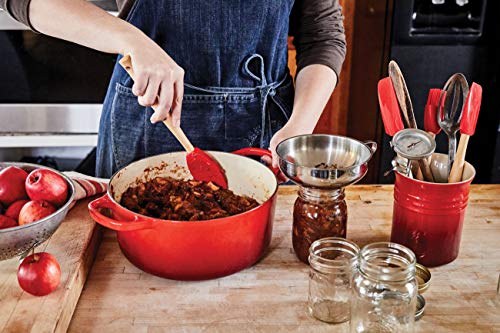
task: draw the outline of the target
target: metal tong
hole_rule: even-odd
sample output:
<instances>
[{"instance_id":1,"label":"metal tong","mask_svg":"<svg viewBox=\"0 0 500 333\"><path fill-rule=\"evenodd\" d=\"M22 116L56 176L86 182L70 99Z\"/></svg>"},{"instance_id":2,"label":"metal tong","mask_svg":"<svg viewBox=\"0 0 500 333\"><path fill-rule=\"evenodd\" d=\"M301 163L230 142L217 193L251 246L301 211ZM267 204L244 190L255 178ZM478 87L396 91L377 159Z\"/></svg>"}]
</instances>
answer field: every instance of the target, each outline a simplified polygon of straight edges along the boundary
<instances>
[{"instance_id":1,"label":"metal tong","mask_svg":"<svg viewBox=\"0 0 500 333\"><path fill-rule=\"evenodd\" d=\"M441 93L437 115L437 121L440 127L448 136L448 163L447 174L450 175L451 167L455 158L456 148L456 134L459 129L462 116L463 108L465 105L467 96L469 91L469 87L466 79L464 75L460 73L456 73L451 76L446 83Z\"/></svg>"}]
</instances>

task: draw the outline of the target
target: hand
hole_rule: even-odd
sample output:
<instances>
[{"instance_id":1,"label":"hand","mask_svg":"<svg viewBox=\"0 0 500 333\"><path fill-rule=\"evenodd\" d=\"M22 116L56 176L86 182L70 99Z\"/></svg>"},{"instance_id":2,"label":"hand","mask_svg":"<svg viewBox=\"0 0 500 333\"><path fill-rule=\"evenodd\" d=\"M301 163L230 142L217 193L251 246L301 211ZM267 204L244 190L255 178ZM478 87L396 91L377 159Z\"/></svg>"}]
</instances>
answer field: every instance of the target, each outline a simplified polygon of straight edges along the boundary
<instances>
[{"instance_id":1,"label":"hand","mask_svg":"<svg viewBox=\"0 0 500 333\"><path fill-rule=\"evenodd\" d=\"M272 167L278 167L278 163L279 159L276 150L277 145L281 142L289 138L300 135L306 134L310 134L314 131L314 127L306 126L302 126L296 121L290 119L285 126L275 133L270 142L270 149L272 153L273 158L272 159Z\"/></svg>"},{"instance_id":2,"label":"hand","mask_svg":"<svg viewBox=\"0 0 500 333\"><path fill-rule=\"evenodd\" d=\"M162 49L145 35L139 41L133 41L128 45L135 45L129 52L131 56L135 79L133 84L132 91L138 98L139 104L143 106L151 106L157 103L156 110L149 120L153 123L164 121L171 114L173 126L180 126L181 113L184 85L184 70Z\"/></svg>"}]
</instances>

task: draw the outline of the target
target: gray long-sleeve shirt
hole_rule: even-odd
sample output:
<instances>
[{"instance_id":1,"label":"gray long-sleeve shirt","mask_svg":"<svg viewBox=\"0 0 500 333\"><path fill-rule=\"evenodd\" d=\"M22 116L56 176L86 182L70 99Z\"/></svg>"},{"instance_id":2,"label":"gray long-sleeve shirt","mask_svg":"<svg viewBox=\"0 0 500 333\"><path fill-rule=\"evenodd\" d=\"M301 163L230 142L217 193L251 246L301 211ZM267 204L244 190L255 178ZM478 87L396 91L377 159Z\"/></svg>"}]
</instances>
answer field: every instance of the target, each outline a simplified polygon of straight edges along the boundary
<instances>
[{"instance_id":1,"label":"gray long-sleeve shirt","mask_svg":"<svg viewBox=\"0 0 500 333\"><path fill-rule=\"evenodd\" d=\"M344 32L342 11L338 0L296 0L293 7L290 19L290 29L289 34L294 37L294 42L297 52L297 72L308 65L315 64L322 64L332 68L339 76L346 51L346 44ZM31 0L0 0L0 7L8 11L13 18L33 28L30 23L29 16L29 8ZM130 10L135 0L116 0L120 12L119 17L124 18Z\"/></svg>"}]
</instances>

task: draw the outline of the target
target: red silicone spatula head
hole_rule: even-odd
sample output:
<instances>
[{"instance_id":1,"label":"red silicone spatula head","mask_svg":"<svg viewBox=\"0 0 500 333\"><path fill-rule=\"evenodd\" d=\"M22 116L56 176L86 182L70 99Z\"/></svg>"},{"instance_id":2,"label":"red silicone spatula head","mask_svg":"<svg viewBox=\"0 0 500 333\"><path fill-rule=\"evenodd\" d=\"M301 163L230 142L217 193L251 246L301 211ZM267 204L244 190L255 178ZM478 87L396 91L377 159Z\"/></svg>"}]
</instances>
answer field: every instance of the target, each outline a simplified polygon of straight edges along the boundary
<instances>
[{"instance_id":1,"label":"red silicone spatula head","mask_svg":"<svg viewBox=\"0 0 500 333\"><path fill-rule=\"evenodd\" d=\"M460 130L462 134L466 134L470 136L474 134L477 121L481 104L482 94L482 87L478 84L472 83L468 93L463 112L462 117L460 124Z\"/></svg>"},{"instance_id":2,"label":"red silicone spatula head","mask_svg":"<svg viewBox=\"0 0 500 333\"><path fill-rule=\"evenodd\" d=\"M222 167L212 156L198 148L194 148L194 150L186 155L186 159L189 170L192 175L194 179L202 181L211 182L223 188L227 189L228 185L227 180L224 169Z\"/></svg>"},{"instance_id":3,"label":"red silicone spatula head","mask_svg":"<svg viewBox=\"0 0 500 333\"><path fill-rule=\"evenodd\" d=\"M399 106L397 98L391 80L388 76L387 78L381 79L378 83L378 96L381 113L386 133L390 136L392 136L396 133L404 128L402 120Z\"/></svg>"},{"instance_id":4,"label":"red silicone spatula head","mask_svg":"<svg viewBox=\"0 0 500 333\"><path fill-rule=\"evenodd\" d=\"M424 112L424 128L426 132L432 133L436 135L441 131L441 129L437 121L437 116L438 106L440 98L442 91L441 89L430 89L426 106ZM442 103L443 105L446 96L443 96ZM444 115L444 113L441 113L442 118ZM447 92L442 92L445 94Z\"/></svg>"}]
</instances>

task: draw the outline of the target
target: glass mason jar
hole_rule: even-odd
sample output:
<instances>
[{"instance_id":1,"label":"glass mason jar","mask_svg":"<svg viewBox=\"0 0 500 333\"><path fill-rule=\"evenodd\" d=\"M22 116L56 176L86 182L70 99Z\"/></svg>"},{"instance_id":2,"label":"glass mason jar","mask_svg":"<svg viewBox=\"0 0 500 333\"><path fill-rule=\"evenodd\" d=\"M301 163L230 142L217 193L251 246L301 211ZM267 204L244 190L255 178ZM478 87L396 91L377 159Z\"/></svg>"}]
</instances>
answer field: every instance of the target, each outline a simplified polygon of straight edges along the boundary
<instances>
[{"instance_id":1,"label":"glass mason jar","mask_svg":"<svg viewBox=\"0 0 500 333\"><path fill-rule=\"evenodd\" d=\"M346 237L347 215L347 206L344 197L344 189L332 190L314 189L310 188L300 187L297 198L294 205L293 217L292 240L294 250L298 258L305 263L308 263L309 249L312 243L319 239L329 237Z\"/></svg>"},{"instance_id":2,"label":"glass mason jar","mask_svg":"<svg viewBox=\"0 0 500 333\"><path fill-rule=\"evenodd\" d=\"M415 269L416 259L414 253L409 249L399 244L387 242L371 243L362 248L359 255L359 271L354 275L353 288L353 297L351 301L351 315L350 332L413 332L414 326L414 321L418 288L415 276Z\"/></svg>"},{"instance_id":3,"label":"glass mason jar","mask_svg":"<svg viewBox=\"0 0 500 333\"><path fill-rule=\"evenodd\" d=\"M318 240L313 243L310 248L309 260L310 266L308 308L310 314L314 317L322 321L332 323L341 323L350 320L350 301L352 293L352 279L354 274L357 270L359 247L354 243L346 239L333 237Z\"/></svg>"}]
</instances>

